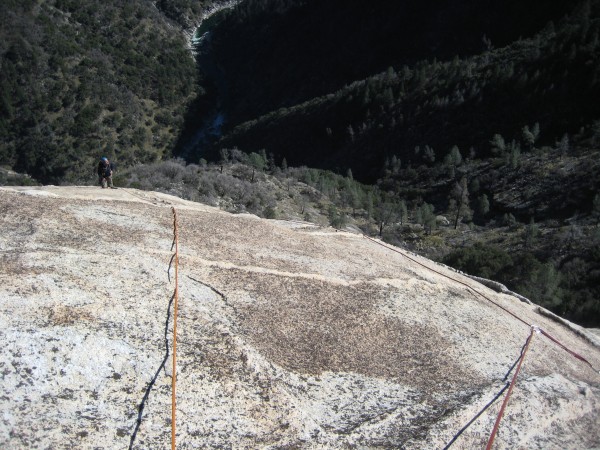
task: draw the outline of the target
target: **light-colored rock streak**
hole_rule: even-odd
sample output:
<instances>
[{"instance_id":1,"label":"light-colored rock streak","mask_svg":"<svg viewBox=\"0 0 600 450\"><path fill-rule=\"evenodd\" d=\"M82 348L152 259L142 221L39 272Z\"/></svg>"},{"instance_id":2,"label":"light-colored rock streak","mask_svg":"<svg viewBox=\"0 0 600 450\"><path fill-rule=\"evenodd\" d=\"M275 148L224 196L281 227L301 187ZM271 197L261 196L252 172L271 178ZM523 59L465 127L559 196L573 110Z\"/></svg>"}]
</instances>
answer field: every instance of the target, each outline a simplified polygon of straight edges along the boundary
<instances>
[{"instance_id":1,"label":"light-colored rock streak","mask_svg":"<svg viewBox=\"0 0 600 450\"><path fill-rule=\"evenodd\" d=\"M208 260L198 257L193 257L185 254L180 256L180 260L184 265L189 264L193 267L198 264L203 266L217 268L227 270L235 269L252 274L276 275L281 277L305 279L322 281L328 283L346 286L350 286L366 282L363 280L349 280L336 277L327 276L316 273L308 273L290 272L256 266L240 265L225 261L220 261Z\"/></svg>"}]
</instances>

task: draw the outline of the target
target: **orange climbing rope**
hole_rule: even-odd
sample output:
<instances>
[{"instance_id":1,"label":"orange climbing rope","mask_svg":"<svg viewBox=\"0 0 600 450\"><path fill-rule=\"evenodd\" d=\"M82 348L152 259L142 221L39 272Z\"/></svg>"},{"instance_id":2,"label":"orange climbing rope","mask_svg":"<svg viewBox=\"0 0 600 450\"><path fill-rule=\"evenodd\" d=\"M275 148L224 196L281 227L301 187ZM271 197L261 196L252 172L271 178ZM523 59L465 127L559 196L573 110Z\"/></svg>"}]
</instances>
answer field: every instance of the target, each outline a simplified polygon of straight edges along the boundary
<instances>
[{"instance_id":1,"label":"orange climbing rope","mask_svg":"<svg viewBox=\"0 0 600 450\"><path fill-rule=\"evenodd\" d=\"M173 315L173 343L172 366L172 399L171 446L172 450L175 450L176 446L176 357L177 335L177 322L178 300L178 235L177 216L175 208L172 206L173 218L174 239L175 253L174 257L175 277L174 306Z\"/></svg>"}]
</instances>

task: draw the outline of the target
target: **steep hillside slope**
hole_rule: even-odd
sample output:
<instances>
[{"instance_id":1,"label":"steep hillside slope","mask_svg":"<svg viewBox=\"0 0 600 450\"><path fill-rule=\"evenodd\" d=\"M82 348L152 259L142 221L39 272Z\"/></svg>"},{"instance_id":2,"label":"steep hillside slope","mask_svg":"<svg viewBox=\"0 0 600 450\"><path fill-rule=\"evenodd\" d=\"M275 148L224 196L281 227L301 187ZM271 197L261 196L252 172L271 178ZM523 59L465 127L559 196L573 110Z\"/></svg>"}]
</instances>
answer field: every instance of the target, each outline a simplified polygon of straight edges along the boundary
<instances>
[{"instance_id":1,"label":"steep hillside slope","mask_svg":"<svg viewBox=\"0 0 600 450\"><path fill-rule=\"evenodd\" d=\"M600 2L592 1L556 23L551 23L529 39L521 39L502 47L454 58L437 59L435 54L424 52L419 62L396 63L391 53L388 67L381 67L367 76L348 80L346 84L299 102L288 102L278 93L279 104L268 100L279 83L291 92L302 92L304 84L315 84L302 79L297 86L277 71L266 77L243 77L256 83L250 91L256 97L247 102L245 97L236 98L237 108L245 105L257 111L265 105L276 107L251 117L231 130L218 145L230 148L236 146L247 151L266 150L287 159L289 164L333 169L350 167L359 180L373 182L381 175L385 160L396 156L406 167L442 161L455 144L466 154L483 159L493 156L492 138L497 133L504 138L508 148L513 140L520 151L528 151L534 146L554 146L566 135L574 142L596 145L600 140L600 108L594 99L600 96L600 39ZM262 65L275 68L278 60L274 60ZM430 148L430 157L423 158L425 147Z\"/></svg>"},{"instance_id":2,"label":"steep hillside slope","mask_svg":"<svg viewBox=\"0 0 600 450\"><path fill-rule=\"evenodd\" d=\"M424 59L450 60L457 55L465 57L481 53L486 49L486 42L495 47L503 47L522 37L528 37L536 33L549 21L562 17L572 6L564 2L532 0L499 2L470 0L423 2L416 0L381 0L374 4L353 0L331 0L326 2L315 0L245 0L214 31L212 48L221 65L232 93L227 109L232 123L252 119L276 109L292 106L315 97L334 92L349 83L384 71L389 67L411 66Z\"/></svg>"},{"instance_id":3,"label":"steep hillside slope","mask_svg":"<svg viewBox=\"0 0 600 450\"><path fill-rule=\"evenodd\" d=\"M133 437L141 401L148 392L133 448L166 448L170 434L170 369L160 369L172 324L167 312L174 285L168 271L173 233L171 206L177 208L179 225L178 416L177 436L180 447L291 448L441 448L503 388L534 324L592 363L594 370L539 333L535 333L497 439L498 448L590 448L600 445L600 342L585 330L552 321L535 306L492 290L432 262L356 235L300 222L269 221L248 215L233 215L162 194L125 189L104 191L92 187L0 188L0 334L3 340L0 445L8 448L31 447L125 448ZM495 403L456 440L457 449L483 446L501 405ZM497 306L503 306L526 323L519 321Z\"/></svg>"},{"instance_id":4,"label":"steep hillside slope","mask_svg":"<svg viewBox=\"0 0 600 450\"><path fill-rule=\"evenodd\" d=\"M93 170L94 161L104 153L124 166L159 159L165 155L170 155L183 121L184 112L191 100L202 91L195 67L195 62L184 33L184 27L199 19L204 9L214 3L209 1L165 0L154 2L135 0L129 2L88 0L66 0L20 1L8 0L0 3L0 164L28 174L43 182L80 181ZM166 17L178 20L179 25Z\"/></svg>"}]
</instances>

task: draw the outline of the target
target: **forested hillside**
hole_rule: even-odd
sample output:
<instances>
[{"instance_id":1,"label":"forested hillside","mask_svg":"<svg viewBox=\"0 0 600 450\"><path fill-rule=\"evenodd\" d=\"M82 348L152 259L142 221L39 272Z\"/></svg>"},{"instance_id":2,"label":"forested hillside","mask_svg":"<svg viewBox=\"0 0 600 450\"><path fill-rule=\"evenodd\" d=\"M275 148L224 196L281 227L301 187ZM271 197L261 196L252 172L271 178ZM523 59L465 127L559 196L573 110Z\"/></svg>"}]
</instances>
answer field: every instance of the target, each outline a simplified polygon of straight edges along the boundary
<instances>
[{"instance_id":1,"label":"forested hillside","mask_svg":"<svg viewBox=\"0 0 600 450\"><path fill-rule=\"evenodd\" d=\"M3 0L0 4L0 164L31 175L43 182L87 180L100 153L117 160L122 166L155 160L170 155L179 133L187 105L201 90L194 60L182 29L198 19L206 2L162 0L156 3L140 0L126 2L91 0Z\"/></svg>"},{"instance_id":2,"label":"forested hillside","mask_svg":"<svg viewBox=\"0 0 600 450\"><path fill-rule=\"evenodd\" d=\"M415 0L383 0L372 3L354 0L244 0L202 24L204 36L191 46L193 30L207 10L236 2L183 0L144 1L6 0L0 3L0 183L95 183L93 171L98 157L104 154L118 164L117 184L175 192L188 198L269 217L322 219L339 228L351 223L368 233L481 276L496 279L560 314L587 325L600 325L600 31L600 0L574 2L531 0L501 2L468 0L422 2ZM163 162L176 155L193 164Z\"/></svg>"},{"instance_id":3,"label":"forested hillside","mask_svg":"<svg viewBox=\"0 0 600 450\"><path fill-rule=\"evenodd\" d=\"M572 6L565 2L533 0L502 2L469 0L426 2L415 0L385 0L372 3L354 0L286 0L247 0L239 5L233 13L214 30L213 50L223 69L233 95L227 109L231 123L252 119L281 107L289 107L319 96L332 93L349 83L383 72L392 66L398 69L405 64L409 66L424 60L450 61L456 55L462 58L478 54L491 47L503 47L518 39L536 34L549 20L562 17Z\"/></svg>"},{"instance_id":4,"label":"forested hillside","mask_svg":"<svg viewBox=\"0 0 600 450\"><path fill-rule=\"evenodd\" d=\"M385 160L394 156L413 166L442 159L454 145L480 158L492 155L491 139L498 133L509 145L514 139L524 152L536 145L553 145L564 136L600 140L600 84L599 2L586 3L555 23L548 21L540 31L535 20L512 26L511 18L522 18L522 7L553 14L552 2L544 9L532 2L522 2L520 8L502 10L503 14L477 14L478 7L494 9L483 1L477 8L465 1L464 9L473 8L467 28L464 15L447 13L440 7L439 16L448 19L441 28L420 18L432 16L413 12L411 31L390 25L405 20L400 7L375 8L380 14L372 22L385 24L366 36L362 47L360 27L339 27L350 34L347 48L319 34L319 21L311 31L319 36L312 45L321 50L309 53L318 57L310 64L296 56L295 44L275 46L275 56L284 53L297 64L280 63L276 57L271 65L264 62L265 54L257 51L223 52L226 63L235 54L237 68L250 67L251 74L242 70L225 72L236 78L230 84L241 87L229 114L233 123L238 119L252 119L234 128L219 145L256 151L263 148L287 158L290 163L344 170L349 166L360 179L372 182L380 177ZM307 5L287 13L289 21L300 22L309 9ZM270 36L275 25L260 27L263 14L257 14L256 34ZM237 33L226 32L225 37L242 45L255 45L255 40L237 40ZM337 27L322 27L330 36L336 36ZM240 35L253 27L242 21ZM505 23L510 23L514 36L508 36ZM534 133L523 138L523 127ZM494 17L494 21L476 20L480 17ZM305 40L313 42L307 33L301 33ZM327 80L321 83L311 83L312 79ZM417 146L428 152L414 152ZM433 49L431 42L441 43ZM277 25L282 19L273 19Z\"/></svg>"}]
</instances>

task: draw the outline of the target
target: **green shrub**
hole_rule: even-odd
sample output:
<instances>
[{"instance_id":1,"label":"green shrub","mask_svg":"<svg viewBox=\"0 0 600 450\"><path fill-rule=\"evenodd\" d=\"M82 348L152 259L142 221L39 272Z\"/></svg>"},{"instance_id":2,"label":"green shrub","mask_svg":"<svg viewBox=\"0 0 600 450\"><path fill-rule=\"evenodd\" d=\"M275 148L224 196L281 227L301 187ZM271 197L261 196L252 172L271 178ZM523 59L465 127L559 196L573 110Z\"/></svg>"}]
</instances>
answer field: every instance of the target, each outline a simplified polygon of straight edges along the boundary
<instances>
[{"instance_id":1,"label":"green shrub","mask_svg":"<svg viewBox=\"0 0 600 450\"><path fill-rule=\"evenodd\" d=\"M262 216L267 219L276 219L277 217L276 210L272 206L268 206L264 208Z\"/></svg>"},{"instance_id":2,"label":"green shrub","mask_svg":"<svg viewBox=\"0 0 600 450\"><path fill-rule=\"evenodd\" d=\"M492 246L477 243L471 247L467 247L456 250L447 255L443 260L445 264L475 276L492 279L497 279L501 273L507 266L511 266L513 262L509 254L503 250Z\"/></svg>"},{"instance_id":3,"label":"green shrub","mask_svg":"<svg viewBox=\"0 0 600 450\"><path fill-rule=\"evenodd\" d=\"M341 229L345 227L347 222L347 218L345 214L341 212L332 204L329 208L328 213L329 221L331 226L337 229Z\"/></svg>"}]
</instances>

